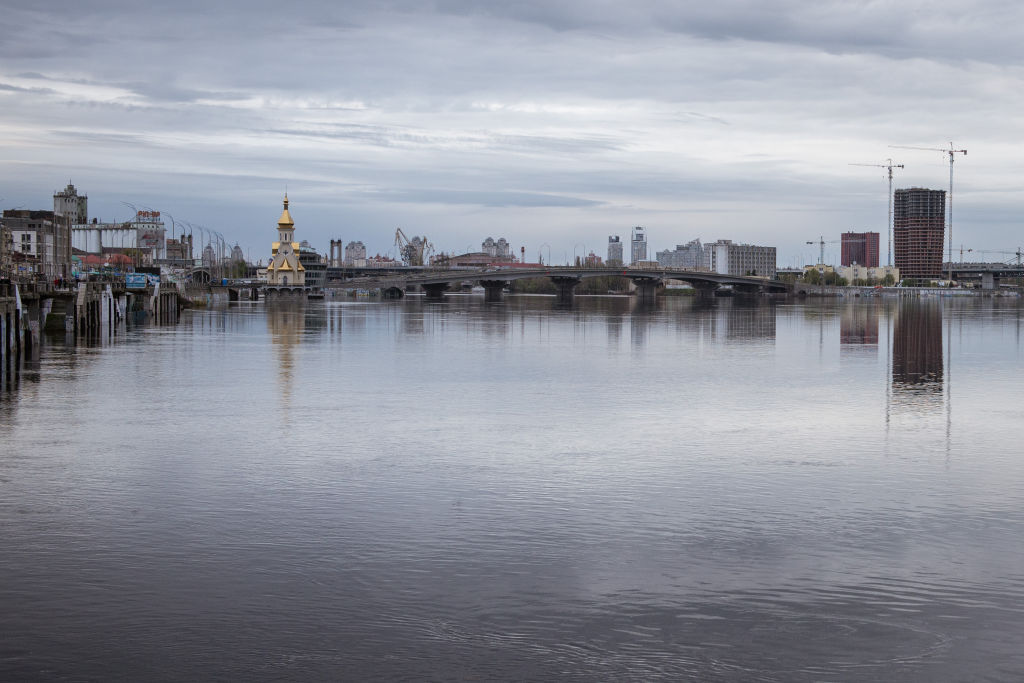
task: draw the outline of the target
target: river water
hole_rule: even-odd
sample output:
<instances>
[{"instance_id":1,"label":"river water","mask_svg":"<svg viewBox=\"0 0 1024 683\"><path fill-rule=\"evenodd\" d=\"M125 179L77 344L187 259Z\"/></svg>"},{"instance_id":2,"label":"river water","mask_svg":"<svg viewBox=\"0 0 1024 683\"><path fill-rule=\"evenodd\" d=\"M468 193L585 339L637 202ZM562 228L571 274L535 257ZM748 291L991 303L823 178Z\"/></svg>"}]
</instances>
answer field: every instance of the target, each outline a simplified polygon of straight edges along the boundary
<instances>
[{"instance_id":1,"label":"river water","mask_svg":"<svg viewBox=\"0 0 1024 683\"><path fill-rule=\"evenodd\" d=\"M48 338L40 360L5 378L0 402L0 680L400 680L1003 681L1024 679L1024 315L1017 299L856 300L798 303L666 298L647 308L626 297L580 297L566 309L547 297L514 296L497 305L459 294L443 302L332 300L289 309L248 303L188 312L177 325L131 328L87 345Z\"/></svg>"}]
</instances>

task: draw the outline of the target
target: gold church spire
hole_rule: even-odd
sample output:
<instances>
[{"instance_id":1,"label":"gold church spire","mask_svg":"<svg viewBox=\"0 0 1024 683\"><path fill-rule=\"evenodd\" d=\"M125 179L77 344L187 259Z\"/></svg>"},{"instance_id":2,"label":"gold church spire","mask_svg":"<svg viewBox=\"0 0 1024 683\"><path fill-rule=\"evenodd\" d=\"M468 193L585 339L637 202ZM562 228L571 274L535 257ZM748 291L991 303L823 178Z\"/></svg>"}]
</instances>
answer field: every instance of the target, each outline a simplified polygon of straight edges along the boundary
<instances>
[{"instance_id":1,"label":"gold church spire","mask_svg":"<svg viewBox=\"0 0 1024 683\"><path fill-rule=\"evenodd\" d=\"M288 209L289 201L286 192L285 194L283 204L283 211L277 225L281 226L293 226L294 224Z\"/></svg>"}]
</instances>

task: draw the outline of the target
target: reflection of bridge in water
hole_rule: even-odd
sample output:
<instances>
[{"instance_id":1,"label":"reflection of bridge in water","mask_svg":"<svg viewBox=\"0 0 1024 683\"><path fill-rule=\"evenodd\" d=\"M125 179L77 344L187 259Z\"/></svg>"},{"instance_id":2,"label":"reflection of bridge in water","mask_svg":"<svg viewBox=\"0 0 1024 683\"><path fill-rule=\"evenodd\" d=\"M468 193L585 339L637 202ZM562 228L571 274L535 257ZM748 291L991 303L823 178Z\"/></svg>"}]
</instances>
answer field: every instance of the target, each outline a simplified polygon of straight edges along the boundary
<instances>
[{"instance_id":1,"label":"reflection of bridge in water","mask_svg":"<svg viewBox=\"0 0 1024 683\"><path fill-rule=\"evenodd\" d=\"M486 300L500 301L503 292L513 281L548 277L556 287L558 298L562 300L572 300L576 286L584 279L600 277L624 277L632 281L640 301L654 301L658 289L667 280L684 281L694 287L700 295L709 296L723 286L729 286L738 294L752 294L763 292L787 292L789 287L784 282L753 276L741 276L677 269L639 269L568 267L545 268L509 268L468 271L447 271L400 273L358 278L345 281L328 281L325 289L375 288L393 297L401 297L408 288L415 286L422 288L428 299L441 299L450 287L467 283L476 283L484 288Z\"/></svg>"}]
</instances>

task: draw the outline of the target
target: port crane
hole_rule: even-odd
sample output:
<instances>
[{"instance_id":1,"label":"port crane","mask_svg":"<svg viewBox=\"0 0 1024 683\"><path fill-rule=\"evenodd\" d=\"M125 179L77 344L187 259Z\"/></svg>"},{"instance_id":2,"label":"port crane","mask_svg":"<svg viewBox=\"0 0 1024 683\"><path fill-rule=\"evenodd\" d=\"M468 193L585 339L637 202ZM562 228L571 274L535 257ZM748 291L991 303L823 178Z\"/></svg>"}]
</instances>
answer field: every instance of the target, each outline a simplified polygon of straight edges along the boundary
<instances>
[{"instance_id":1,"label":"port crane","mask_svg":"<svg viewBox=\"0 0 1024 683\"><path fill-rule=\"evenodd\" d=\"M410 240L400 228L396 228L395 239L395 245L399 250L399 254L406 263L413 266L420 266L424 265L429 254L433 252L434 246L427 240L426 236L415 236Z\"/></svg>"},{"instance_id":2,"label":"port crane","mask_svg":"<svg viewBox=\"0 0 1024 683\"><path fill-rule=\"evenodd\" d=\"M967 149L955 149L952 140L949 144L949 149L941 148L915 147L910 146L890 145L893 148L910 149L926 151L934 151L941 152L948 155L949 161L949 193L948 200L949 208L948 215L949 237L949 269L948 278L952 282L953 224L953 170L954 158L956 154L962 154L966 157Z\"/></svg>"},{"instance_id":3,"label":"port crane","mask_svg":"<svg viewBox=\"0 0 1024 683\"><path fill-rule=\"evenodd\" d=\"M888 182L889 186L887 198L888 216L887 232L888 242L888 265L893 266L892 235L893 222L892 218L893 176L893 169L896 168L904 169L904 164L894 164L892 159L888 158L886 164L874 164L852 163L848 165L884 168L888 169Z\"/></svg>"}]
</instances>

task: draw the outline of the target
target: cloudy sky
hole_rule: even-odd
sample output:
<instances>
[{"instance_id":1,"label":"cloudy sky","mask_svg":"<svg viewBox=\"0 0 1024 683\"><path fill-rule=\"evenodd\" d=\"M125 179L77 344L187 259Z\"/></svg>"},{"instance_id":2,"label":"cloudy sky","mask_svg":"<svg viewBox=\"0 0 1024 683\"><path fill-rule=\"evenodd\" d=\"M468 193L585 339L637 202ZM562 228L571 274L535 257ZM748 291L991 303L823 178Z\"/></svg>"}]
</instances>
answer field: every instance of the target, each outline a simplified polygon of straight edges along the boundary
<instances>
[{"instance_id":1,"label":"cloudy sky","mask_svg":"<svg viewBox=\"0 0 1024 683\"><path fill-rule=\"evenodd\" d=\"M886 230L886 169L851 165L899 162L895 187L949 188L948 157L940 152L894 149L890 145L967 148L955 163L954 244L977 250L1012 250L1023 244L1024 5L1009 1L720 0L700 3L662 0L586 0L478 2L459 0L140 2L136 0L0 0L0 207L49 208L53 191L71 181L89 196L90 213L102 220L128 219L127 203L163 211L240 243L253 259L266 258L286 186L299 237L326 252L330 239L363 240L371 252L393 253L394 228L427 236L439 252L477 249L483 238L504 236L533 261L541 251L557 262L592 249L603 257L609 233L627 237L633 225L646 226L652 251L688 241L724 239L777 246L780 266L815 261L818 249L807 240L837 240L843 230ZM826 261L838 258L838 244L828 244Z\"/></svg>"}]
</instances>

